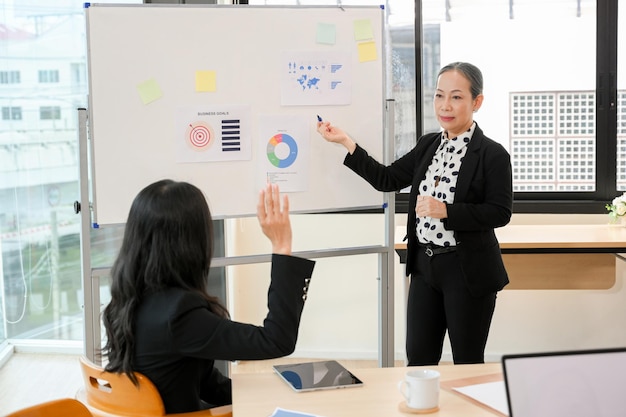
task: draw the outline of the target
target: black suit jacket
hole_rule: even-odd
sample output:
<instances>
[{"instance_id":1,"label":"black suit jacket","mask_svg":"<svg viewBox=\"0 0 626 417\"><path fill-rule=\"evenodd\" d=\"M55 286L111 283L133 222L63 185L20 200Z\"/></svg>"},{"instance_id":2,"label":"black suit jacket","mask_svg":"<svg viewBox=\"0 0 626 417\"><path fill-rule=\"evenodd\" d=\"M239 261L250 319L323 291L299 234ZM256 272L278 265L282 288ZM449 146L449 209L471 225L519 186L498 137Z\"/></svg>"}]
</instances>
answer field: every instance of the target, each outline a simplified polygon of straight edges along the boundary
<instances>
[{"instance_id":1,"label":"black suit jacket","mask_svg":"<svg viewBox=\"0 0 626 417\"><path fill-rule=\"evenodd\" d=\"M268 292L268 313L262 326L236 322L216 315L209 310L207 300L195 292L179 288L173 288L146 296L138 308L135 325L135 344L134 370L145 374L157 387L162 397L168 414L194 411L206 408L202 402L217 406L230 404L232 400L230 380L222 375L214 366L214 360L252 360L276 358L290 354L295 348L301 315L314 265L313 261L295 257L274 254L272 258L271 282Z\"/></svg>"},{"instance_id":2,"label":"black suit jacket","mask_svg":"<svg viewBox=\"0 0 626 417\"><path fill-rule=\"evenodd\" d=\"M477 296L500 290L509 282L494 229L505 225L511 220L513 195L510 156L501 145L485 136L477 125L460 168L453 204L447 204L447 219L443 220L445 229L454 231L458 254L467 284L471 293ZM398 191L411 185L407 225L407 255L406 274L413 272L415 267L417 245L415 208L419 191L418 186L424 177L441 139L441 132L423 135L411 151L388 166L384 166L368 155L366 151L358 146L354 153L346 156L344 163L378 190L387 192Z\"/></svg>"}]
</instances>

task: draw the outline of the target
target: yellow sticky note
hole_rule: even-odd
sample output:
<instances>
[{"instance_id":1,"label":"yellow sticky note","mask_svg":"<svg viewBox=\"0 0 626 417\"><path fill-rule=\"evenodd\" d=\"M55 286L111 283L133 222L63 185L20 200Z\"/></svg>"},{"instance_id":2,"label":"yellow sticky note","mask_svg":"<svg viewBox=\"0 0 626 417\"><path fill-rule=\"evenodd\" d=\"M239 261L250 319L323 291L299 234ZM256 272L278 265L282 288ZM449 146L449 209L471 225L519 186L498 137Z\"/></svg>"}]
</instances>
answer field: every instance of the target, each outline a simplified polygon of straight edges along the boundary
<instances>
[{"instance_id":1,"label":"yellow sticky note","mask_svg":"<svg viewBox=\"0 0 626 417\"><path fill-rule=\"evenodd\" d=\"M139 93L141 99L144 105L146 105L162 97L162 92L160 87L155 79L150 79L137 85L137 89Z\"/></svg>"},{"instance_id":2,"label":"yellow sticky note","mask_svg":"<svg viewBox=\"0 0 626 417\"><path fill-rule=\"evenodd\" d=\"M334 24L318 23L317 25L316 42L320 44L325 44L334 45L336 42L336 28Z\"/></svg>"},{"instance_id":3,"label":"yellow sticky note","mask_svg":"<svg viewBox=\"0 0 626 417\"><path fill-rule=\"evenodd\" d=\"M216 71L196 71L195 79L196 81L196 92L216 92Z\"/></svg>"},{"instance_id":4,"label":"yellow sticky note","mask_svg":"<svg viewBox=\"0 0 626 417\"><path fill-rule=\"evenodd\" d=\"M374 35L373 30L370 19L361 19L353 21L354 29L354 35L356 41L374 39Z\"/></svg>"},{"instance_id":5,"label":"yellow sticky note","mask_svg":"<svg viewBox=\"0 0 626 417\"><path fill-rule=\"evenodd\" d=\"M377 59L377 55L376 44L373 40L368 42L362 42L357 44L359 58L359 62L374 61Z\"/></svg>"}]
</instances>

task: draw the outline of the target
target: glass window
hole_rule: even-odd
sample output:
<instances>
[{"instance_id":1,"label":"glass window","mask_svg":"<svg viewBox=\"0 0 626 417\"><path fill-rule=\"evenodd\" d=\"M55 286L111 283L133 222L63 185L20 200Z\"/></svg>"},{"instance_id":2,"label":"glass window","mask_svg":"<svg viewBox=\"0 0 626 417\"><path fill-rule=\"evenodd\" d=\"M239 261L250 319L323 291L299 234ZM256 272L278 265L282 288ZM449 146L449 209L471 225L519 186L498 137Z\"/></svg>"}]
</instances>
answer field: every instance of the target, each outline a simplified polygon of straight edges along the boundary
<instances>
[{"instance_id":1,"label":"glass window","mask_svg":"<svg viewBox=\"0 0 626 417\"><path fill-rule=\"evenodd\" d=\"M41 106L40 109L40 119L43 120L57 120L61 119L61 108L58 106Z\"/></svg>"},{"instance_id":2,"label":"glass window","mask_svg":"<svg viewBox=\"0 0 626 417\"><path fill-rule=\"evenodd\" d=\"M5 120L22 120L22 112L20 107L2 107L2 119Z\"/></svg>"},{"instance_id":3,"label":"glass window","mask_svg":"<svg viewBox=\"0 0 626 417\"><path fill-rule=\"evenodd\" d=\"M15 84L20 83L20 72L18 71L0 71L0 84Z\"/></svg>"},{"instance_id":4,"label":"glass window","mask_svg":"<svg viewBox=\"0 0 626 417\"><path fill-rule=\"evenodd\" d=\"M39 83L58 83L59 81L59 71L57 70L39 70L38 73L38 77Z\"/></svg>"},{"instance_id":5,"label":"glass window","mask_svg":"<svg viewBox=\"0 0 626 417\"><path fill-rule=\"evenodd\" d=\"M0 125L0 286L0 344L6 339L60 340L82 342L84 337L82 279L79 237L81 217L74 213L74 202L79 200L78 122L76 108L87 107L86 55L84 3L71 0L29 0L0 2L0 20L4 29L0 34L0 106L3 121ZM119 235L112 231L105 231L94 238L91 256L94 265L108 264L119 246ZM99 3L141 3L141 1L105 1Z\"/></svg>"},{"instance_id":6,"label":"glass window","mask_svg":"<svg viewBox=\"0 0 626 417\"><path fill-rule=\"evenodd\" d=\"M556 0L549 2L538 0L510 1L476 0L423 0L422 4L423 74L424 132L440 130L432 113L432 90L438 68L455 61L468 61L478 66L483 73L485 101L474 118L486 135L503 144L512 156L514 192L553 192L594 191L596 187L596 146L595 113L596 51L596 0ZM494 44L494 36L502 40Z\"/></svg>"}]
</instances>

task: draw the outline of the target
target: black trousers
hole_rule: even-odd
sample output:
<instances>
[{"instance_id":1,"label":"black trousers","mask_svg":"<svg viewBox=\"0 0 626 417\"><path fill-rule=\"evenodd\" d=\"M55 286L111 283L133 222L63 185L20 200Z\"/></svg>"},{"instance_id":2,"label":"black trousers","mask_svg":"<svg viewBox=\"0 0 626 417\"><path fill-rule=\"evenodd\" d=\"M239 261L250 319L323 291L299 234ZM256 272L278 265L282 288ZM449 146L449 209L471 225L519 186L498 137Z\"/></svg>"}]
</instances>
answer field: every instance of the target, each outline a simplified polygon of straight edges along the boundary
<instances>
[{"instance_id":1,"label":"black trousers","mask_svg":"<svg viewBox=\"0 0 626 417\"><path fill-rule=\"evenodd\" d=\"M431 256L425 254L423 248L418 248L416 267L411 277L408 297L406 347L409 366L426 365L436 365L440 362L445 334L448 332L455 364L484 363L484 353L495 305L497 293L492 293L479 297L472 297L465 282L457 251Z\"/></svg>"}]
</instances>

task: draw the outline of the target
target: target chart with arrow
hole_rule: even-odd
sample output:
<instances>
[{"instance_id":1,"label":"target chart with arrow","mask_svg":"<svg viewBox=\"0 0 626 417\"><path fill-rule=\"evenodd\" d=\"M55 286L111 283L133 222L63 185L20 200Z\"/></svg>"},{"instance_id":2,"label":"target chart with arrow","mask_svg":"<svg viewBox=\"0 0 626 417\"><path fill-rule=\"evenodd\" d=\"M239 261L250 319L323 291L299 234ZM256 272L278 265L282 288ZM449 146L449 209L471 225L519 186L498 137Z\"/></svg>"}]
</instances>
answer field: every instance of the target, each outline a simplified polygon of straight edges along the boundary
<instances>
[{"instance_id":1,"label":"target chart with arrow","mask_svg":"<svg viewBox=\"0 0 626 417\"><path fill-rule=\"evenodd\" d=\"M248 106L223 106L218 109L186 109L180 111L180 126L184 126L185 129L178 141L177 154L179 162L195 162L216 161L247 160L251 159L251 143L248 125L250 117Z\"/></svg>"}]
</instances>

